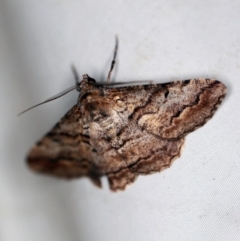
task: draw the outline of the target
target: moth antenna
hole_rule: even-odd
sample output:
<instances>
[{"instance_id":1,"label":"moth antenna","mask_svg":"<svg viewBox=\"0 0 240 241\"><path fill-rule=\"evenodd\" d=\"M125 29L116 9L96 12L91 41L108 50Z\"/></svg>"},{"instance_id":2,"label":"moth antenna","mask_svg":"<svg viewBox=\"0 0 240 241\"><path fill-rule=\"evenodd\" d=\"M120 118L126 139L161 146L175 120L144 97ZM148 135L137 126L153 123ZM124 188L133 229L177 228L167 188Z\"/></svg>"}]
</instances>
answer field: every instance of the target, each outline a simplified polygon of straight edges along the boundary
<instances>
[{"instance_id":1,"label":"moth antenna","mask_svg":"<svg viewBox=\"0 0 240 241\"><path fill-rule=\"evenodd\" d=\"M75 79L76 85L79 84L79 76L75 66L72 64L71 67L71 69L73 73Z\"/></svg>"},{"instance_id":2,"label":"moth antenna","mask_svg":"<svg viewBox=\"0 0 240 241\"><path fill-rule=\"evenodd\" d=\"M139 80L141 81L137 81L121 82L114 82L110 83L112 82L108 83L104 82L103 83L99 82L95 83L96 86L103 86L108 87L115 86L113 87L118 86L124 85L139 84L141 85L146 84L152 84L155 82L151 81L145 81L145 80L143 81Z\"/></svg>"},{"instance_id":3,"label":"moth antenna","mask_svg":"<svg viewBox=\"0 0 240 241\"><path fill-rule=\"evenodd\" d=\"M111 74L115 65L116 59L118 48L118 37L117 34L115 38L116 38L114 53L113 58L113 59L111 63L111 66L108 74L107 81L108 82L110 82Z\"/></svg>"},{"instance_id":4,"label":"moth antenna","mask_svg":"<svg viewBox=\"0 0 240 241\"><path fill-rule=\"evenodd\" d=\"M29 110L41 105L56 99L61 97L62 96L75 89L76 89L76 85L73 86L57 94L42 102L27 109L18 114L18 116L28 111L29 111Z\"/></svg>"}]
</instances>

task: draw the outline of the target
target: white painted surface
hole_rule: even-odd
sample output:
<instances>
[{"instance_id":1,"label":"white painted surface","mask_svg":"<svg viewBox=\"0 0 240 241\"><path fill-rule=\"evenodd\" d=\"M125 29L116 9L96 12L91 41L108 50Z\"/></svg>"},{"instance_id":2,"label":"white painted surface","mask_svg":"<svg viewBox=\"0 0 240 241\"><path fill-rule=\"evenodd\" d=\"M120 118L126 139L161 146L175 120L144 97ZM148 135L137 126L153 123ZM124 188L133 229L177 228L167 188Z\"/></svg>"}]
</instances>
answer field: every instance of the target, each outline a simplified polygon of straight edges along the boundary
<instances>
[{"instance_id":1,"label":"white painted surface","mask_svg":"<svg viewBox=\"0 0 240 241\"><path fill-rule=\"evenodd\" d=\"M1 0L0 5L0 102L1 116L0 139L0 241L43 241L87 240L120 241L124 240L183 241L214 240L236 241L240 239L240 67L240 1L212 0L193 1L189 0L171 1L141 0L133 1L51 0L33 1ZM229 94L212 120L207 125L188 136L181 158L177 160L171 168L161 173L140 178L124 192L112 193L108 190L106 178L102 190L97 189L86 179L69 182L30 173L24 162L25 155L31 146L58 121L61 116L76 103L77 93L73 93L17 117L19 112L73 85L73 77L69 66L73 62L81 74L87 73L98 81L106 78L113 51L115 33L119 36L120 43L117 67L114 76L114 81L144 80L153 79L160 82L197 77L212 77L222 81L229 87Z\"/></svg>"}]
</instances>

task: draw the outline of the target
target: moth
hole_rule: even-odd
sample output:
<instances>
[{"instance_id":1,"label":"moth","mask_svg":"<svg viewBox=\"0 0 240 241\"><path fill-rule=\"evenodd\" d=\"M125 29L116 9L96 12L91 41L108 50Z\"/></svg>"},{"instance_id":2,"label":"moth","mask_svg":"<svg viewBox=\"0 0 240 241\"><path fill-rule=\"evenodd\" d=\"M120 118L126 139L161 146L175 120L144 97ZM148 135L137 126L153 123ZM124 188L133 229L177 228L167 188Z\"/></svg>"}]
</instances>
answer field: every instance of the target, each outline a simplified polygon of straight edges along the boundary
<instances>
[{"instance_id":1,"label":"moth","mask_svg":"<svg viewBox=\"0 0 240 241\"><path fill-rule=\"evenodd\" d=\"M114 67L117 52L118 44L117 38L113 59L106 83L99 83L85 73L80 82L75 67L73 71L76 81L76 85L40 104L53 100L74 89L78 90L80 94L76 105L72 107L60 121L41 139L31 149L27 157L27 163L32 170L64 178L89 177L97 186L101 188L101 176L107 176L111 191L123 190L127 184L134 182L139 175L145 175L161 171L170 166L173 160L180 156L181 149L183 145L185 136L189 133L202 126L211 118L227 93L227 89L224 84L217 80L211 79L195 79L171 82L162 84L156 84L120 86L124 83L110 83L111 74Z\"/></svg>"}]
</instances>

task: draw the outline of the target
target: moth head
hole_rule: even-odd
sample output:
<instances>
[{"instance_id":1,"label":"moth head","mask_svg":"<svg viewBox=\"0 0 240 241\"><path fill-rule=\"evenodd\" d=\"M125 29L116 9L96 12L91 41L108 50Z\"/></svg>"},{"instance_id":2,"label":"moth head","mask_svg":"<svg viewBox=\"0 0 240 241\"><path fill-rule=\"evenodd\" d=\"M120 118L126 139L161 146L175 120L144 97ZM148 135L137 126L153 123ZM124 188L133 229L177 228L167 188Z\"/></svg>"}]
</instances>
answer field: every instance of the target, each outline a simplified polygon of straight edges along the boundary
<instances>
[{"instance_id":1,"label":"moth head","mask_svg":"<svg viewBox=\"0 0 240 241\"><path fill-rule=\"evenodd\" d=\"M82 74L83 80L81 81L84 81L88 83L89 84L95 84L96 83L95 79L92 78L86 74L84 74L83 76Z\"/></svg>"},{"instance_id":2,"label":"moth head","mask_svg":"<svg viewBox=\"0 0 240 241\"><path fill-rule=\"evenodd\" d=\"M95 79L92 78L86 74L85 74L83 75L82 76L82 80L77 86L77 90L80 92L85 92L90 89L96 85L96 83Z\"/></svg>"}]
</instances>

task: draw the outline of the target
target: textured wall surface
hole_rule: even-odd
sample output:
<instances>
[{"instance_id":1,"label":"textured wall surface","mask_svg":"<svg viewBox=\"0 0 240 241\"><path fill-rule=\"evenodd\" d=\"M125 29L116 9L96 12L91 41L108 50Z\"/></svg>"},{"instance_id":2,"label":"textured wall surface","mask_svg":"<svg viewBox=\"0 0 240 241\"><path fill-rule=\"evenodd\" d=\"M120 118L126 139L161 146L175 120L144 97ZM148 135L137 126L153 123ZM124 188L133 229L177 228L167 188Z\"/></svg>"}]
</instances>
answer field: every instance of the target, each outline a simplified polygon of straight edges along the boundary
<instances>
[{"instance_id":1,"label":"textured wall surface","mask_svg":"<svg viewBox=\"0 0 240 241\"><path fill-rule=\"evenodd\" d=\"M0 5L0 99L1 118L0 133L0 240L9 241L38 241L42 240L61 241L70 240L107 241L138 240L191 241L214 240L238 241L240 236L240 107L240 1L212 0L193 1L189 0L171 1L140 0L136 1L51 0L33 1L1 0ZM108 188L107 181L103 178L103 189L97 189L86 178L69 182L35 174L29 171L25 163L25 156L31 146L57 122L76 102L78 94L73 92L57 100L37 108L19 117L18 113L32 105L36 104L73 85L74 81L69 64L74 63L80 74L88 73L91 77L101 81L106 79L113 52L115 34L118 34L120 42L116 68L112 78L116 81L154 80L160 83L174 80L194 78L215 78L223 82L228 88L229 92L216 114L204 127L187 136L185 145L181 157L168 169L161 173L139 177L137 181L123 192L112 193Z\"/></svg>"}]
</instances>

